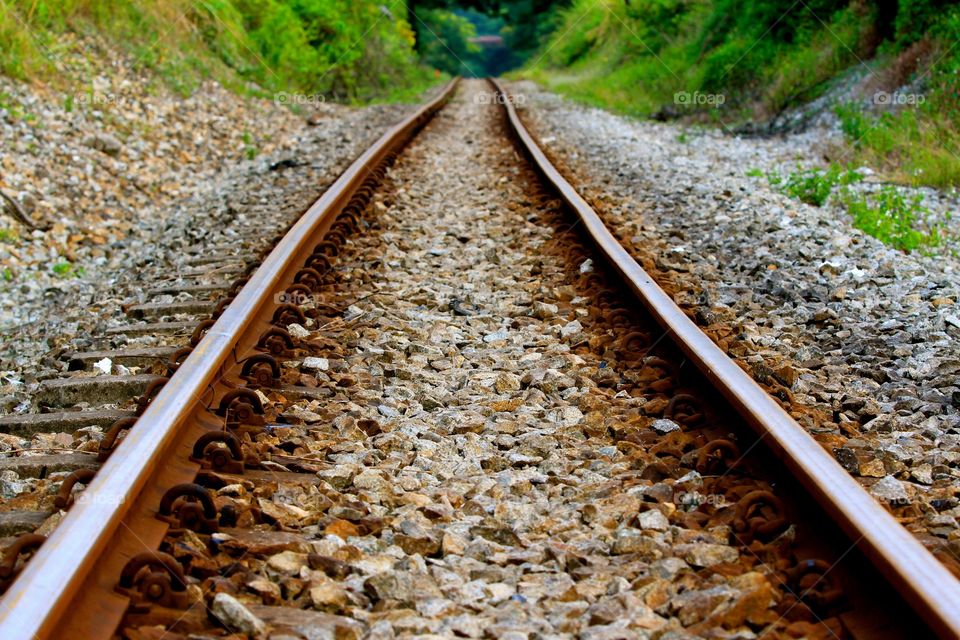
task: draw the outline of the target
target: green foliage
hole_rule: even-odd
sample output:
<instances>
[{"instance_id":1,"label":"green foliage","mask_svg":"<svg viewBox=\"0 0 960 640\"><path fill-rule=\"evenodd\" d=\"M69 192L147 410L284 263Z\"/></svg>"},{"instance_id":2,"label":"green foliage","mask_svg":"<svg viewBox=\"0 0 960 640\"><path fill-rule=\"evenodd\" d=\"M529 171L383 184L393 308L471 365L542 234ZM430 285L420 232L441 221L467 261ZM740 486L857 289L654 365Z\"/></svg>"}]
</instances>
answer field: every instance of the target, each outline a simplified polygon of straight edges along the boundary
<instances>
[{"instance_id":1,"label":"green foliage","mask_svg":"<svg viewBox=\"0 0 960 640\"><path fill-rule=\"evenodd\" d=\"M923 198L920 194L908 199L896 187L886 186L871 195L854 192L849 186L862 180L862 175L855 171L833 164L826 169L805 169L799 167L784 178L776 172L767 173L768 182L780 191L805 203L820 207L833 195L838 203L845 208L852 219L853 226L895 248L906 251L927 250L944 245L945 232L942 226L929 224L930 211L923 205ZM758 177L763 174L755 168L746 173L750 176Z\"/></svg>"},{"instance_id":2,"label":"green foliage","mask_svg":"<svg viewBox=\"0 0 960 640\"><path fill-rule=\"evenodd\" d=\"M96 32L123 46L139 66L154 70L170 88L187 95L210 77L233 89L267 96L281 91L324 95L331 98L352 101L388 98L424 88L435 77L419 63L414 48L414 37L400 4L397 16L378 0L58 0L4 0L4 10L0 11L0 72L23 79L44 78L63 81L53 70L50 62L59 47L80 47L63 34Z\"/></svg>"},{"instance_id":3,"label":"green foliage","mask_svg":"<svg viewBox=\"0 0 960 640\"><path fill-rule=\"evenodd\" d=\"M927 32L934 40L933 65L922 72L927 88L916 104L908 104L878 113L868 112L861 104L847 103L838 105L835 110L843 132L851 145L858 162L871 164L889 172L897 181L936 187L960 186L960 73L960 51L955 48L956 34L960 32L960 8L954 8L919 22L927 30L929 20L938 20Z\"/></svg>"},{"instance_id":4,"label":"green foliage","mask_svg":"<svg viewBox=\"0 0 960 640\"><path fill-rule=\"evenodd\" d=\"M9 228L0 228L0 243L9 244L15 243L18 239L17 232Z\"/></svg>"},{"instance_id":5,"label":"green foliage","mask_svg":"<svg viewBox=\"0 0 960 640\"><path fill-rule=\"evenodd\" d=\"M832 164L825 170L815 168L805 169L799 166L785 178L774 171L767 174L770 184L776 187L784 193L801 201L819 207L825 203L836 185L850 185L863 179L859 173L849 169L843 169L838 165Z\"/></svg>"},{"instance_id":6,"label":"green foliage","mask_svg":"<svg viewBox=\"0 0 960 640\"><path fill-rule=\"evenodd\" d=\"M727 112L754 108L761 116L776 113L793 100L817 96L832 76L864 54L864 20L846 0L812 0L805 5L786 0L630 0L578 0L560 14L562 21L540 59L526 71L534 78L582 100L638 115L678 112L676 92L723 94ZM710 105L702 109L714 117L718 111Z\"/></svg>"},{"instance_id":7,"label":"green foliage","mask_svg":"<svg viewBox=\"0 0 960 640\"><path fill-rule=\"evenodd\" d=\"M259 152L259 149L253 136L249 131L245 131L242 136L242 141L244 144L244 156L249 160L255 159Z\"/></svg>"},{"instance_id":8,"label":"green foliage","mask_svg":"<svg viewBox=\"0 0 960 640\"><path fill-rule=\"evenodd\" d=\"M900 85L904 79L894 77L921 64L907 79L927 98L923 104L895 108L881 115L866 111L856 102L836 106L842 130L854 148L851 159L892 172L894 180L939 187L960 186L960 47L955 47L960 28L960 6L949 0L912 0L865 2L838 0L637 0L574 0L560 15L552 37L522 73L580 101L634 115L662 117L692 116L704 122L723 121L727 126L746 120L767 120L789 107L820 97L842 71L871 58L879 47L891 64L891 77ZM697 95L715 98L696 102L679 99ZM877 67L873 75L883 80L885 72ZM930 53L921 59L917 51Z\"/></svg>"},{"instance_id":9,"label":"green foliage","mask_svg":"<svg viewBox=\"0 0 960 640\"><path fill-rule=\"evenodd\" d=\"M886 186L872 196L862 194L856 195L846 192L841 198L846 207L855 227L891 246L904 251L927 250L943 245L944 240L944 231L940 225L928 225L930 212L923 204L923 198L920 194L909 199L893 186ZM928 228L921 231L918 226Z\"/></svg>"},{"instance_id":10,"label":"green foliage","mask_svg":"<svg viewBox=\"0 0 960 640\"><path fill-rule=\"evenodd\" d=\"M919 108L909 108L896 113L885 113L879 116L868 115L858 107L853 107L848 111L838 111L843 131L852 145L859 160L889 170L896 179L912 184L945 187L960 185L960 119L948 109L943 111L923 106Z\"/></svg>"},{"instance_id":11,"label":"green foliage","mask_svg":"<svg viewBox=\"0 0 960 640\"><path fill-rule=\"evenodd\" d=\"M36 120L36 116L23 108L21 104L10 95L0 90L0 109L7 111L7 117L13 120L23 120L28 122L32 122Z\"/></svg>"},{"instance_id":12,"label":"green foliage","mask_svg":"<svg viewBox=\"0 0 960 640\"><path fill-rule=\"evenodd\" d=\"M479 76L483 66L480 48L469 40L477 35L475 25L466 18L449 11L440 9L418 11L417 16L420 21L418 32L420 40L420 49L424 62L433 67L452 75Z\"/></svg>"},{"instance_id":13,"label":"green foliage","mask_svg":"<svg viewBox=\"0 0 960 640\"><path fill-rule=\"evenodd\" d=\"M60 278L77 277L82 277L85 273L84 267L77 267L67 260L62 259L51 266L51 271Z\"/></svg>"},{"instance_id":14,"label":"green foliage","mask_svg":"<svg viewBox=\"0 0 960 640\"><path fill-rule=\"evenodd\" d=\"M952 3L948 0L899 0L896 18L894 24L895 37L900 44L905 45L918 41L934 27Z\"/></svg>"},{"instance_id":15,"label":"green foliage","mask_svg":"<svg viewBox=\"0 0 960 640\"><path fill-rule=\"evenodd\" d=\"M855 144L859 145L865 135L870 130L871 126L861 107L857 104L853 102L841 102L835 106L835 112L839 119L841 131Z\"/></svg>"}]
</instances>

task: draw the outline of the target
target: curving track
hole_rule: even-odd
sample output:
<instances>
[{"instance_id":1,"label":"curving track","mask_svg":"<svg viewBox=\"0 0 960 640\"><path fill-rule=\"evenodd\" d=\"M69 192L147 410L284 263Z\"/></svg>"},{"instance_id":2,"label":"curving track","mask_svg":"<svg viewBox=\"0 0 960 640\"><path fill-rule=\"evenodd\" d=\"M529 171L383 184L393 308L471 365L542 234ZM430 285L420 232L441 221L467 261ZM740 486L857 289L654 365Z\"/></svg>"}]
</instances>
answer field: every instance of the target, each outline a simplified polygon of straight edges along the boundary
<instances>
[{"instance_id":1,"label":"curving track","mask_svg":"<svg viewBox=\"0 0 960 640\"><path fill-rule=\"evenodd\" d=\"M131 637L156 624L176 633L217 632L225 622L206 613L216 592L239 593L229 577L257 566L255 544L302 555L306 574L346 599L328 601L310 592L314 609L342 614L324 622L345 638L366 633L349 615L362 610L371 629L379 613L403 606L403 596L374 573L352 586L364 563L318 551L308 527L344 540L380 538L438 566L467 554L446 536L466 522L516 558L505 566L528 562L540 567L532 574L571 586L585 578L578 568L619 567L619 615L593 609L578 613L609 630L607 637L644 637L645 629L683 614L654 606L644 568L657 563L680 547L693 589L745 575L763 583L763 600L736 619L714 615L690 624L691 634L738 626L785 637L895 637L929 630L943 637L960 637L960 583L845 473L761 388L710 341L640 267L528 134L501 85L492 85L505 116L501 123L491 107L457 103L462 120L446 121L444 108L458 90L453 82L440 96L390 131L356 161L288 232L214 321L203 325L204 337L155 395L145 394L145 409L93 479L75 498L59 528L26 560L37 539L28 538L17 576L0 603L0 637L12 638ZM481 515L498 509L535 510L541 478L516 499L501 495L487 508L478 496L425 506L426 519L403 520L407 511L388 504L363 505L364 490L351 475L344 482L337 456L313 456L303 433L283 426L303 420L290 412L291 386L291 364L316 356L328 363L359 357L341 317L354 301L378 298L377 280L417 276L416 266L382 257L381 236L431 228L431 219L396 218L388 205L412 196L396 174L430 182L430 174L469 170L462 158L437 156L455 136L493 142L509 133L515 142L477 153L476 163L494 165L513 186L503 193L483 182L472 185L529 226L504 234L504 250L483 254L495 265L514 259L535 278L517 276L511 287L531 287L530 313L493 306L509 327L535 335L550 330L549 315L570 309L577 321L557 329L566 346L559 352L587 382L567 386L502 374L488 393L497 413L520 415L535 389L539 403L561 403L580 392L579 407L602 422L597 430L582 428L585 443L624 466L590 465L608 489L592 495L597 504L622 508L602 552L587 543L608 536L582 492L550 504L548 510L575 514L577 525L562 545L550 528L491 529ZM301 524L241 498L289 483L314 496L317 477L339 490L326 507L300 502ZM443 312L473 352L510 342L509 331L473 335L486 316L482 305L463 296L450 300ZM454 247L497 239L491 222L456 212L434 223ZM276 598L267 586L255 613L276 629L322 623L291 619L290 610L303 605L286 582ZM553 620L550 594L537 594L526 574L503 580L560 633L589 633ZM383 361L370 379L343 374L332 397L316 392L315 407L344 393L359 407L364 385L376 388L377 378L403 376ZM560 439L557 452L539 457L516 452L506 458L517 469L591 456ZM391 457L380 424L366 416L355 422L354 436L373 442L374 460ZM469 292L487 277L505 278L504 271L475 261L460 265ZM438 446L485 432L483 425L425 432ZM720 501L683 505L675 493L690 479ZM451 462L479 475L503 471L496 456L477 466L468 457ZM443 389L451 364L441 357L430 362ZM380 311L414 322L414 311L397 303ZM465 621L463 628L428 631L477 637ZM247 540L239 559L219 548ZM544 435L520 431L500 443ZM294 325L315 327L309 336L288 330ZM488 637L514 633L489 624ZM640 621L635 613L649 604L652 616ZM749 607L741 597L725 612ZM497 617L478 603L473 614ZM285 429L301 444L285 446ZM439 522L442 539L424 523ZM701 557L704 550L720 555L719 562ZM675 529L653 526L664 516ZM493 284L490 296L511 296ZM628 590L646 598L634 606Z\"/></svg>"}]
</instances>

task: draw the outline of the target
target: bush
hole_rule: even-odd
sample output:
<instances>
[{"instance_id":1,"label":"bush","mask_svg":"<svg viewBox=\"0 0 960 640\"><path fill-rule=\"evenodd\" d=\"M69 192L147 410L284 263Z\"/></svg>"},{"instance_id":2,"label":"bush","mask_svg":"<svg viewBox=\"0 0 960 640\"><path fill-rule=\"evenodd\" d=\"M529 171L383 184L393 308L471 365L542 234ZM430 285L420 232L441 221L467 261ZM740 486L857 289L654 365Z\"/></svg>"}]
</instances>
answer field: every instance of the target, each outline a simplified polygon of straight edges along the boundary
<instances>
[{"instance_id":1,"label":"bush","mask_svg":"<svg viewBox=\"0 0 960 640\"><path fill-rule=\"evenodd\" d=\"M49 78L61 81L48 61L48 44L64 40L59 34L71 30L83 33L94 30L123 46L140 65L157 71L171 88L187 94L206 78L213 77L232 88L246 92L252 81L268 94L283 91L325 95L336 99L365 100L395 96L424 88L432 76L421 66L414 50L414 37L402 11L396 16L378 0L59 0L6 0L0 15L0 71L19 78Z\"/></svg>"},{"instance_id":2,"label":"bush","mask_svg":"<svg viewBox=\"0 0 960 640\"><path fill-rule=\"evenodd\" d=\"M818 207L823 205L828 199L836 185L849 185L861 180L863 176L852 170L844 170L834 164L825 170L815 168L805 169L798 166L797 170L790 173L785 180L776 172L768 173L768 180L772 185L777 187L784 193L801 201Z\"/></svg>"},{"instance_id":3,"label":"bush","mask_svg":"<svg viewBox=\"0 0 960 640\"><path fill-rule=\"evenodd\" d=\"M945 0L899 0L894 27L895 35L899 44L906 45L918 41L934 27L952 2Z\"/></svg>"},{"instance_id":4,"label":"bush","mask_svg":"<svg viewBox=\"0 0 960 640\"><path fill-rule=\"evenodd\" d=\"M831 77L869 52L867 20L847 0L810 0L801 6L789 0L716 0L712 2L693 2L686 0L632 0L628 2L577 0L560 14L562 22L529 73L552 87L586 101L644 116L659 112L668 115L690 111L677 108L673 98L676 92L724 94L727 111L749 107L769 116L799 98L815 97ZM709 107L702 109L704 117L716 117L720 110Z\"/></svg>"},{"instance_id":5,"label":"bush","mask_svg":"<svg viewBox=\"0 0 960 640\"><path fill-rule=\"evenodd\" d=\"M872 196L846 193L841 198L852 218L853 226L891 246L904 251L933 248L942 245L944 240L944 232L940 225L928 225L929 211L923 204L923 197L919 195L907 199L896 187L886 186ZM929 228L924 231L916 228L918 224Z\"/></svg>"},{"instance_id":6,"label":"bush","mask_svg":"<svg viewBox=\"0 0 960 640\"><path fill-rule=\"evenodd\" d=\"M450 11L438 9L417 10L417 16L422 22L418 29L418 36L420 40L420 50L425 63L449 74L477 77L482 76L483 62L480 48L468 40L476 36L476 27L468 20Z\"/></svg>"}]
</instances>

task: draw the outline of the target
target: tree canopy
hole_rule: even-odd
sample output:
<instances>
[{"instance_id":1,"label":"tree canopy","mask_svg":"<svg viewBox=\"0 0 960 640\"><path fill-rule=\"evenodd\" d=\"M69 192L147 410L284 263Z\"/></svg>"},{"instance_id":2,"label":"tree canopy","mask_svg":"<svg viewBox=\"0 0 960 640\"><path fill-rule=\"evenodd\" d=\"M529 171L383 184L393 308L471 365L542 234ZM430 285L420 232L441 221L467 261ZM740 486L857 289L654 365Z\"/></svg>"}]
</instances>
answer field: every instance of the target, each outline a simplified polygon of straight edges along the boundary
<instances>
[{"instance_id":1,"label":"tree canopy","mask_svg":"<svg viewBox=\"0 0 960 640\"><path fill-rule=\"evenodd\" d=\"M571 0L409 0L407 4L408 20L417 34L417 48L426 63L449 73L464 75L496 75L521 64L538 48L557 24L556 18L558 10L569 5ZM500 35L503 39L503 46L478 45L474 41L477 35ZM489 33L495 25L498 32Z\"/></svg>"}]
</instances>

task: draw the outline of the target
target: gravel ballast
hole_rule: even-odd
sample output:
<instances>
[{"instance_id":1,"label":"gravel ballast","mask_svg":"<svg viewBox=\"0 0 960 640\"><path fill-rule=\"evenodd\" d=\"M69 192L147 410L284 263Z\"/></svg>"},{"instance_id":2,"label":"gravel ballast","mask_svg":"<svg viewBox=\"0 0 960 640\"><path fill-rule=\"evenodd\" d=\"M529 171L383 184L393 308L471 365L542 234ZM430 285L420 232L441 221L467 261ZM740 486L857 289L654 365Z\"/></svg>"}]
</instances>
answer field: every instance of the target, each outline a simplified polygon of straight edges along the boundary
<instances>
[{"instance_id":1,"label":"gravel ballast","mask_svg":"<svg viewBox=\"0 0 960 640\"><path fill-rule=\"evenodd\" d=\"M205 254L213 260L236 256L240 262L254 257L251 229L267 240L312 203L351 161L415 105L380 105L361 109L318 103L300 117L270 100L240 97L209 81L186 98L156 87L156 78L134 67L128 58L103 48L110 63L88 89L65 92L0 78L0 90L6 107L0 115L0 136L4 149L0 186L40 228L33 231L5 215L1 223L7 230L0 247L0 370L0 414L36 411L28 400L39 380L62 374L67 363L57 358L65 350L87 350L110 328L127 323L122 307L130 304L174 301L172 296L150 294L157 286L182 283L192 261ZM85 64L68 56L62 62L68 69ZM128 346L123 337L101 348ZM182 294L176 300L189 304L194 296ZM141 345L156 344L156 339L145 338Z\"/></svg>"},{"instance_id":2,"label":"gravel ballast","mask_svg":"<svg viewBox=\"0 0 960 640\"><path fill-rule=\"evenodd\" d=\"M770 555L738 539L727 520L697 521L688 499L718 478L708 466L701 473L656 452L663 436L701 438L697 410L672 409L662 370L639 351L661 353L635 336L637 324L602 320L596 308L603 296L615 310L623 303L588 260L569 255L577 246L551 195L540 193L533 174L505 141L498 107L473 97L487 87L476 80L466 86L395 162L363 218L371 226L348 239L334 262L339 282L306 304L324 312L303 325L288 325L311 350L283 363L285 383L314 387L313 398L294 399L284 390L263 389L267 403L286 420L257 435L254 446L264 453L282 447L274 461L307 466L315 475L238 482L217 490L244 520L252 504L294 533L283 545L252 544L233 532L215 535L217 546L183 536L171 544L192 568L227 562L232 566L219 585L250 613L269 613L273 621L307 612L328 635L346 638L500 638L512 640L727 637L753 637L757 629L790 637L827 638L842 634L838 617L801 614ZM785 522L769 538L787 549L799 533ZM250 616L217 595L222 615L237 625ZM717 496L716 511L733 514L732 492ZM750 479L749 488L771 486Z\"/></svg>"},{"instance_id":3,"label":"gravel ballast","mask_svg":"<svg viewBox=\"0 0 960 640\"><path fill-rule=\"evenodd\" d=\"M802 161L807 165L837 141L835 131L821 129L777 139L742 139L711 130L692 134L676 126L642 122L577 105L526 82L512 84L512 92L523 97L522 116L619 234L631 240L637 257L713 338L748 367L756 379L792 399L793 415L881 502L885 504L947 564L956 568L960 550L957 491L960 486L960 344L958 259L948 256L928 257L896 251L853 228L840 208L807 206L772 190L763 178L746 177L748 169L785 171ZM926 194L941 209L956 208L955 196Z\"/></svg>"}]
</instances>

